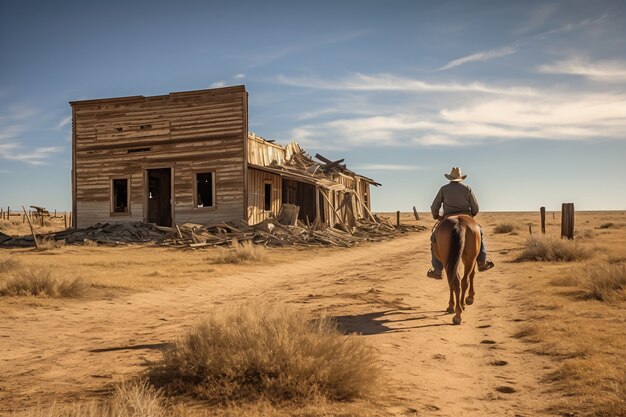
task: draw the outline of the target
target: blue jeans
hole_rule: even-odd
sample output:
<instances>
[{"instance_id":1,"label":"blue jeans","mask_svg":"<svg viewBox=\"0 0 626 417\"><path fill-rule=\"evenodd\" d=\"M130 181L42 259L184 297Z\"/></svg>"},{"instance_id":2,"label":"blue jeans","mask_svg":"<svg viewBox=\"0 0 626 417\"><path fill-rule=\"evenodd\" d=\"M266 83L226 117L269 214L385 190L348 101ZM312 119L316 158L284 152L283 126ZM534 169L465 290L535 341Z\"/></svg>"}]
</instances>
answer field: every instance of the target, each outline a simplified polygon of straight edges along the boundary
<instances>
[{"instance_id":1,"label":"blue jeans","mask_svg":"<svg viewBox=\"0 0 626 417\"><path fill-rule=\"evenodd\" d=\"M434 251L435 236L433 232L431 235L431 261L433 268L438 271L443 271L443 265L436 257ZM477 258L478 263L486 262L487 255L483 237L483 232L482 227L479 226L481 239L481 245L479 254Z\"/></svg>"}]
</instances>

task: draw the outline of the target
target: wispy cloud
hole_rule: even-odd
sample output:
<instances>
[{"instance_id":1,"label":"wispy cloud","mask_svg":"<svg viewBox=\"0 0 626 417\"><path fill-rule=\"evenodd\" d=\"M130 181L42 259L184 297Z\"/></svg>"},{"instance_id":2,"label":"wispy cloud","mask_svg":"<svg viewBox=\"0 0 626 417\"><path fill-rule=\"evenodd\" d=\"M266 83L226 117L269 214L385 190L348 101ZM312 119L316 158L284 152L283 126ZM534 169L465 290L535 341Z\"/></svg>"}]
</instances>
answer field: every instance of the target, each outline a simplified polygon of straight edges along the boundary
<instances>
[{"instance_id":1,"label":"wispy cloud","mask_svg":"<svg viewBox=\"0 0 626 417\"><path fill-rule=\"evenodd\" d=\"M511 55L517 52L517 46L506 46L501 48L483 51L462 57L449 62L445 65L437 70L442 71L450 69L472 62L479 61L483 61L506 56Z\"/></svg>"},{"instance_id":2,"label":"wispy cloud","mask_svg":"<svg viewBox=\"0 0 626 417\"><path fill-rule=\"evenodd\" d=\"M626 93L614 94L560 94L547 91L543 96L536 98L514 97L487 99L478 102L470 101L442 109L435 113L411 112L365 117L348 117L320 123L309 123L292 130L292 136L303 143L320 148L328 145L327 138L333 138L331 145L335 150L340 143L345 147L361 146L372 147L395 146L399 147L416 146L440 147L453 146L471 146L481 144L524 139L584 141L600 139L626 140Z\"/></svg>"},{"instance_id":3,"label":"wispy cloud","mask_svg":"<svg viewBox=\"0 0 626 417\"><path fill-rule=\"evenodd\" d=\"M9 105L0 115L0 141L12 139L24 131L28 125L28 120L37 115L38 111L31 107L19 105Z\"/></svg>"},{"instance_id":4,"label":"wispy cloud","mask_svg":"<svg viewBox=\"0 0 626 417\"><path fill-rule=\"evenodd\" d=\"M477 82L467 83L432 83L417 79L397 76L389 74L376 74L370 75L358 73L354 73L340 79L331 80L309 77L291 77L280 75L276 78L276 82L286 85L306 88L332 90L383 92L387 91L400 92L426 92L457 93L461 92L515 95L534 95L534 90L524 87L502 87L492 86Z\"/></svg>"},{"instance_id":5,"label":"wispy cloud","mask_svg":"<svg viewBox=\"0 0 626 417\"><path fill-rule=\"evenodd\" d=\"M585 19L576 23L572 23L564 25L558 28L543 32L539 34L516 41L509 45L492 49L482 51L461 57L453 60L441 67L436 71L443 71L458 67L471 62L484 61L515 54L520 48L536 41L543 40L555 35L569 32L599 23L607 18L606 14L595 19Z\"/></svg>"},{"instance_id":6,"label":"wispy cloud","mask_svg":"<svg viewBox=\"0 0 626 417\"><path fill-rule=\"evenodd\" d=\"M245 78L247 76L243 73L237 73L239 74L235 74L233 78L236 80L241 80Z\"/></svg>"},{"instance_id":7,"label":"wispy cloud","mask_svg":"<svg viewBox=\"0 0 626 417\"><path fill-rule=\"evenodd\" d=\"M362 30L339 34L333 34L325 35L315 38L277 48L278 49L268 50L249 57L248 69L261 67L286 56L302 53L312 49L318 48L323 46L344 43L367 35L370 31Z\"/></svg>"},{"instance_id":8,"label":"wispy cloud","mask_svg":"<svg viewBox=\"0 0 626 417\"><path fill-rule=\"evenodd\" d=\"M61 129L68 125L72 122L72 118L71 116L67 116L64 118L57 124L56 129Z\"/></svg>"},{"instance_id":9,"label":"wispy cloud","mask_svg":"<svg viewBox=\"0 0 626 417\"><path fill-rule=\"evenodd\" d=\"M20 138L28 133L34 117L39 114L38 110L31 107L18 105L10 105L0 116L0 159L20 161L32 165L43 165L51 155L62 151L64 147L54 146L50 146L36 147L29 149ZM63 119L57 126L57 128L62 128L66 119Z\"/></svg>"},{"instance_id":10,"label":"wispy cloud","mask_svg":"<svg viewBox=\"0 0 626 417\"><path fill-rule=\"evenodd\" d=\"M226 82L224 81L217 81L210 84L211 89L212 88L220 88L225 86L226 84Z\"/></svg>"},{"instance_id":11,"label":"wispy cloud","mask_svg":"<svg viewBox=\"0 0 626 417\"><path fill-rule=\"evenodd\" d=\"M21 125L11 124L4 124L0 122L0 141L11 139L15 137L24 130L25 127Z\"/></svg>"},{"instance_id":12,"label":"wispy cloud","mask_svg":"<svg viewBox=\"0 0 626 417\"><path fill-rule=\"evenodd\" d=\"M596 81L613 82L621 82L626 81L626 60L602 60L593 62L587 59L579 57L573 57L573 58L539 66L536 70L542 73L574 75L582 76Z\"/></svg>"},{"instance_id":13,"label":"wispy cloud","mask_svg":"<svg viewBox=\"0 0 626 417\"><path fill-rule=\"evenodd\" d=\"M13 143L8 143L6 144L0 144L0 158L19 161L33 165L44 165L51 154L57 153L62 151L63 147L39 147L29 151L24 151L19 144Z\"/></svg>"}]
</instances>

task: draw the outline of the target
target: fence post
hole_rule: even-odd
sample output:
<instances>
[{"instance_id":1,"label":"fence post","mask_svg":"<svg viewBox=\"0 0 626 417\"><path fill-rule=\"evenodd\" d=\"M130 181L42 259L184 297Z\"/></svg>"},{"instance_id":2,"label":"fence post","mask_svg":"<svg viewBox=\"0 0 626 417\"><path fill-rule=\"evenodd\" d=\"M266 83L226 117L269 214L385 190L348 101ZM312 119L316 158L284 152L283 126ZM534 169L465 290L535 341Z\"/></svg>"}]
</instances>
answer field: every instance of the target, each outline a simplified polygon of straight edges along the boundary
<instances>
[{"instance_id":1,"label":"fence post","mask_svg":"<svg viewBox=\"0 0 626 417\"><path fill-rule=\"evenodd\" d=\"M10 208L8 205L7 210L7 214L6 219L9 220L10 218Z\"/></svg>"},{"instance_id":2,"label":"fence post","mask_svg":"<svg viewBox=\"0 0 626 417\"><path fill-rule=\"evenodd\" d=\"M396 212L397 216L397 226L400 226L400 211L398 211Z\"/></svg>"},{"instance_id":3,"label":"fence post","mask_svg":"<svg viewBox=\"0 0 626 417\"><path fill-rule=\"evenodd\" d=\"M541 223L541 233L544 234L546 233L545 224L545 217L546 211L545 207L541 207L540 209Z\"/></svg>"},{"instance_id":4,"label":"fence post","mask_svg":"<svg viewBox=\"0 0 626 417\"><path fill-rule=\"evenodd\" d=\"M530 222L528 225L529 230L529 234L532 235L532 225Z\"/></svg>"},{"instance_id":5,"label":"fence post","mask_svg":"<svg viewBox=\"0 0 626 417\"><path fill-rule=\"evenodd\" d=\"M419 215L417 211L415 206L413 206L413 210L416 222L417 220L421 220L419 218Z\"/></svg>"},{"instance_id":6,"label":"fence post","mask_svg":"<svg viewBox=\"0 0 626 417\"><path fill-rule=\"evenodd\" d=\"M64 212L64 224L66 230L67 228L67 214L68 213Z\"/></svg>"},{"instance_id":7,"label":"fence post","mask_svg":"<svg viewBox=\"0 0 626 417\"><path fill-rule=\"evenodd\" d=\"M561 238L574 239L574 203L563 203L562 206L561 234Z\"/></svg>"}]
</instances>

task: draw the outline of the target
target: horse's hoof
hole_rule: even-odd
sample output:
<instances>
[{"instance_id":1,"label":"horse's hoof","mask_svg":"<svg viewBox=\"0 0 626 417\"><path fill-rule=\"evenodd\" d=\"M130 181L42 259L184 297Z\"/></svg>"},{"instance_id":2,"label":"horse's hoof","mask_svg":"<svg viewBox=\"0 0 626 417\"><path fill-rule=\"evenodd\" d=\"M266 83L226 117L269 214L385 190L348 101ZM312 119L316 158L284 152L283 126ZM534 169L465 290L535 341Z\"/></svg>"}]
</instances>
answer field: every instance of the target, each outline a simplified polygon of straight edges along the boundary
<instances>
[{"instance_id":1,"label":"horse's hoof","mask_svg":"<svg viewBox=\"0 0 626 417\"><path fill-rule=\"evenodd\" d=\"M451 314L455 312L453 311L455 311L453 307L448 307L446 311L446 313Z\"/></svg>"},{"instance_id":2,"label":"horse's hoof","mask_svg":"<svg viewBox=\"0 0 626 417\"><path fill-rule=\"evenodd\" d=\"M471 297L467 297L466 300L466 304L468 305L472 305L474 301L475 300Z\"/></svg>"},{"instance_id":3,"label":"horse's hoof","mask_svg":"<svg viewBox=\"0 0 626 417\"><path fill-rule=\"evenodd\" d=\"M453 321L454 326L455 325L457 325L461 324L461 317L459 316L454 316L452 321Z\"/></svg>"}]
</instances>

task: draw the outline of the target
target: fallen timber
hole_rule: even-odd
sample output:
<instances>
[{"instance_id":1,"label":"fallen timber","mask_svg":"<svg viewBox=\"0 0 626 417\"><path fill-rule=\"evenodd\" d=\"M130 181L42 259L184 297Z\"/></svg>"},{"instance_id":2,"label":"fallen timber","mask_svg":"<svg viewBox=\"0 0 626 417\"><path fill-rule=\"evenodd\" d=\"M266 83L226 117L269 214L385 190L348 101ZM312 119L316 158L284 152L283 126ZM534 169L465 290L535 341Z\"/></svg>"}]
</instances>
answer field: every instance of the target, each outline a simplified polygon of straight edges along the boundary
<instances>
[{"instance_id":1,"label":"fallen timber","mask_svg":"<svg viewBox=\"0 0 626 417\"><path fill-rule=\"evenodd\" d=\"M393 225L387 218L374 216L374 221L367 219L359 219L351 230L347 230L341 225L330 227L318 224L307 225L298 220L295 225L283 224L276 219L271 218L252 226L243 221L223 223L207 226L198 224L186 223L172 227L164 227L149 223L136 222L132 223L101 223L82 229L68 229L60 232L38 235L39 239L43 241L48 240L63 241L67 244L77 244L94 243L102 245L150 244L183 248L198 248L218 246L231 246L239 242L251 241L256 244L272 247L299 246L308 247L328 246L351 247L364 242L373 242L387 240L406 233L426 230L425 226L413 225ZM4 235L0 241L0 247L34 247L33 236L11 237Z\"/></svg>"}]
</instances>

